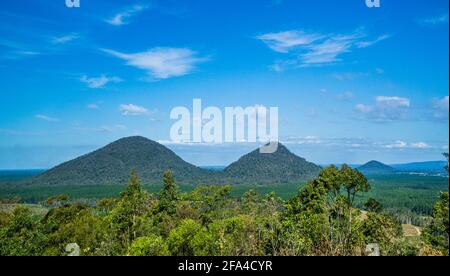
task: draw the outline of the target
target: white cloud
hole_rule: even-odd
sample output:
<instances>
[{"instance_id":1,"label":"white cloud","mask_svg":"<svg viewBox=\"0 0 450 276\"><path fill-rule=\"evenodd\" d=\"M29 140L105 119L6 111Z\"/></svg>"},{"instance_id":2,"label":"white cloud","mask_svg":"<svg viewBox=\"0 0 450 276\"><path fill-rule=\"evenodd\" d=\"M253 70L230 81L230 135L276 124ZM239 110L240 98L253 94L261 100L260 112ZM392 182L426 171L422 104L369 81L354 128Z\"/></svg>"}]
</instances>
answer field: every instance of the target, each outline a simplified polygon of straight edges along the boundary
<instances>
[{"instance_id":1,"label":"white cloud","mask_svg":"<svg viewBox=\"0 0 450 276\"><path fill-rule=\"evenodd\" d=\"M359 42L355 45L359 48L366 48L371 46L375 44L385 40L391 37L391 35L385 34L378 37L374 40L364 41Z\"/></svg>"},{"instance_id":2,"label":"white cloud","mask_svg":"<svg viewBox=\"0 0 450 276\"><path fill-rule=\"evenodd\" d=\"M132 104L121 104L119 107L119 109L124 116L134 116L147 115L150 113L149 110L141 106L136 105Z\"/></svg>"},{"instance_id":3,"label":"white cloud","mask_svg":"<svg viewBox=\"0 0 450 276\"><path fill-rule=\"evenodd\" d=\"M400 149L405 148L409 145L405 142L400 140L396 141L395 143L389 144L384 145L383 147L389 149Z\"/></svg>"},{"instance_id":4,"label":"white cloud","mask_svg":"<svg viewBox=\"0 0 450 276\"><path fill-rule=\"evenodd\" d=\"M58 37L54 37L52 40L52 43L55 44L65 44L73 41L79 38L79 35L77 34L70 34L62 36Z\"/></svg>"},{"instance_id":5,"label":"white cloud","mask_svg":"<svg viewBox=\"0 0 450 276\"><path fill-rule=\"evenodd\" d=\"M410 101L409 99L396 96L391 97L389 96L378 96L377 98L376 96L376 101L379 106L386 107L388 108L391 107L395 108L400 107L410 107Z\"/></svg>"},{"instance_id":6,"label":"white cloud","mask_svg":"<svg viewBox=\"0 0 450 276\"><path fill-rule=\"evenodd\" d=\"M409 99L395 96L393 97L383 96L379 96L375 98L375 104L371 105L359 104L355 106L355 111L362 115L366 118L371 120L383 122L384 121L391 121L398 120L404 118L411 104Z\"/></svg>"},{"instance_id":7,"label":"white cloud","mask_svg":"<svg viewBox=\"0 0 450 276\"><path fill-rule=\"evenodd\" d=\"M432 108L433 117L437 119L439 119L444 120L449 118L449 96L446 96L440 99L433 99Z\"/></svg>"},{"instance_id":8,"label":"white cloud","mask_svg":"<svg viewBox=\"0 0 450 276\"><path fill-rule=\"evenodd\" d=\"M129 19L134 16L138 13L143 11L149 8L149 6L146 6L136 5L132 7L122 11L110 18L104 21L114 26L119 26L127 24L129 24Z\"/></svg>"},{"instance_id":9,"label":"white cloud","mask_svg":"<svg viewBox=\"0 0 450 276\"><path fill-rule=\"evenodd\" d=\"M291 65L295 67L299 67L320 66L332 64L341 61L341 56L345 53L351 52L355 48L366 48L386 39L390 37L389 35L383 35L373 40L362 41L367 35L361 29L349 34L331 34L309 33L302 31L294 30L276 33L269 33L255 37L262 41L271 49L279 53L287 54L291 54L291 60L287 62L279 62L272 68L277 71L282 71L286 66L281 65Z\"/></svg>"},{"instance_id":10,"label":"white cloud","mask_svg":"<svg viewBox=\"0 0 450 276\"><path fill-rule=\"evenodd\" d=\"M373 109L373 107L362 104L358 104L355 106L355 110L361 113L362 113L366 114L371 112Z\"/></svg>"},{"instance_id":11,"label":"white cloud","mask_svg":"<svg viewBox=\"0 0 450 276\"><path fill-rule=\"evenodd\" d=\"M350 51L355 42L363 35L358 32L350 35L342 35L330 36L324 41L318 44L315 44L308 46L308 50L305 54L301 55L302 64L305 66L314 65L319 65L333 63L337 62L342 60L339 57L339 56Z\"/></svg>"},{"instance_id":12,"label":"white cloud","mask_svg":"<svg viewBox=\"0 0 450 276\"><path fill-rule=\"evenodd\" d=\"M407 148L414 149L428 149L432 147L428 144L424 142L408 143L404 141L399 140L393 143L383 145L384 148L391 149L403 149Z\"/></svg>"},{"instance_id":13,"label":"white cloud","mask_svg":"<svg viewBox=\"0 0 450 276\"><path fill-rule=\"evenodd\" d=\"M422 25L431 26L443 24L448 24L449 20L449 16L448 14L444 14L442 15L423 19L419 20L419 23Z\"/></svg>"},{"instance_id":14,"label":"white cloud","mask_svg":"<svg viewBox=\"0 0 450 276\"><path fill-rule=\"evenodd\" d=\"M38 118L37 119L49 122L59 122L60 120L60 119L48 116L46 115L38 114L34 116L36 117L34 118Z\"/></svg>"},{"instance_id":15,"label":"white cloud","mask_svg":"<svg viewBox=\"0 0 450 276\"><path fill-rule=\"evenodd\" d=\"M413 148L421 149L425 149L430 148L430 145L426 144L428 143L423 142L419 142L417 143L412 143L411 146Z\"/></svg>"},{"instance_id":16,"label":"white cloud","mask_svg":"<svg viewBox=\"0 0 450 276\"><path fill-rule=\"evenodd\" d=\"M102 88L109 83L118 83L122 81L120 78L116 77L108 77L104 75L103 75L99 77L89 77L85 75L80 78L80 81L86 84L87 84L88 87L91 88L95 89Z\"/></svg>"},{"instance_id":17,"label":"white cloud","mask_svg":"<svg viewBox=\"0 0 450 276\"><path fill-rule=\"evenodd\" d=\"M291 50L296 48L300 46L304 46L309 45L313 42L324 37L320 34L316 34L312 33L310 34L300 31L290 30L292 31L288 31L276 33L270 33L258 36L256 38L266 43L268 47L277 52L283 53L287 53Z\"/></svg>"},{"instance_id":18,"label":"white cloud","mask_svg":"<svg viewBox=\"0 0 450 276\"><path fill-rule=\"evenodd\" d=\"M196 64L206 61L208 59L197 57L195 52L187 48L154 48L149 51L131 54L127 54L107 49L102 49L103 51L116 57L126 61L127 65L139 68L139 69L146 70L150 77L157 79L164 79L182 76L191 73L195 68Z\"/></svg>"}]
</instances>

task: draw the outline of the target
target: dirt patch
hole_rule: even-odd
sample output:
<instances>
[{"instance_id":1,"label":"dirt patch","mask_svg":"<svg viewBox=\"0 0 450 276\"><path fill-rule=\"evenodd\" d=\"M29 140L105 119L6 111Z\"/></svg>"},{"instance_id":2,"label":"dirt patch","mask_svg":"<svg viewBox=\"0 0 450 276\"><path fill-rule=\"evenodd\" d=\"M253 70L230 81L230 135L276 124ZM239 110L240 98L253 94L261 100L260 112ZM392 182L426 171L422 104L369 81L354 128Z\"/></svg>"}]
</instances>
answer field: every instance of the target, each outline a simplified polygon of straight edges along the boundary
<instances>
[{"instance_id":1,"label":"dirt patch","mask_svg":"<svg viewBox=\"0 0 450 276\"><path fill-rule=\"evenodd\" d=\"M416 237L421 235L421 229L419 227L407 224L403 224L402 226L404 235L406 237Z\"/></svg>"}]
</instances>

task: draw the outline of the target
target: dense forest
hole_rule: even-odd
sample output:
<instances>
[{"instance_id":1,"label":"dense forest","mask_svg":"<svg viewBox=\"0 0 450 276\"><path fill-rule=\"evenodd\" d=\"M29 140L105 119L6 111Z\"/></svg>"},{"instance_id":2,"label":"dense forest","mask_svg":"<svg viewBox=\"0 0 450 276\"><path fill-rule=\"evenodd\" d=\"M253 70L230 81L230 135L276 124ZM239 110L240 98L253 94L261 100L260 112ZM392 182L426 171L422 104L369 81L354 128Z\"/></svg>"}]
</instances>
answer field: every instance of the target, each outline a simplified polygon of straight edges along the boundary
<instances>
[{"instance_id":1,"label":"dense forest","mask_svg":"<svg viewBox=\"0 0 450 276\"><path fill-rule=\"evenodd\" d=\"M323 169L320 174L301 189L296 196L288 200L283 200L272 193L263 196L252 189L238 198L231 196L232 186L200 186L189 192L181 192L171 172L167 171L163 177L164 185L157 194L148 193L142 186L136 172L132 171L128 184L117 198L108 198L100 200L93 206L73 202L66 196L62 195L49 198L45 203L50 211L40 213L19 204L14 210L0 213L0 255L62 255L77 254L99 256L103 255L154 256L305 256L324 256L370 255L374 252L367 250L368 245L379 247L381 255L407 256L412 255L448 255L449 213L449 193L443 193L434 208L431 219L423 229L421 236L409 237L403 234L401 222L384 209L380 202L370 197L361 207L356 205L356 199L369 192L371 188L365 176L358 171L344 165L339 168L333 166Z\"/></svg>"}]
</instances>

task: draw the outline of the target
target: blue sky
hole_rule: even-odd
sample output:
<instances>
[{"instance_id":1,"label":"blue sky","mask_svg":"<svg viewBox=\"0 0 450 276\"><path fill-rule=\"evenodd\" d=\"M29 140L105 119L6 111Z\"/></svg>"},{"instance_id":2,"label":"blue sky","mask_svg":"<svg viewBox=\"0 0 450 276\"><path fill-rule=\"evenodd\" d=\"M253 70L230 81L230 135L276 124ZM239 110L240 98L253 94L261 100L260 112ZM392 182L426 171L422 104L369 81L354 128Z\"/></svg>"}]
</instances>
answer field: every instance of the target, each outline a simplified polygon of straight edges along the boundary
<instances>
[{"instance_id":1,"label":"blue sky","mask_svg":"<svg viewBox=\"0 0 450 276\"><path fill-rule=\"evenodd\" d=\"M279 107L280 140L295 153L317 163L362 163L374 159L389 163L438 160L449 145L448 54L449 41L448 0L381 1L381 8L367 9L364 0L333 1L329 0L303 1L294 0L160 1L131 1L82 0L80 8L67 9L64 0L2 1L0 14L0 169L47 168L85 153L125 136L142 135L166 144L186 160L198 165L226 165L252 149L256 145L234 144L212 145L173 144L168 142L170 127L174 122L169 116L171 109L177 106L191 107L193 98L201 98L204 106L244 106L261 105Z\"/></svg>"}]
</instances>

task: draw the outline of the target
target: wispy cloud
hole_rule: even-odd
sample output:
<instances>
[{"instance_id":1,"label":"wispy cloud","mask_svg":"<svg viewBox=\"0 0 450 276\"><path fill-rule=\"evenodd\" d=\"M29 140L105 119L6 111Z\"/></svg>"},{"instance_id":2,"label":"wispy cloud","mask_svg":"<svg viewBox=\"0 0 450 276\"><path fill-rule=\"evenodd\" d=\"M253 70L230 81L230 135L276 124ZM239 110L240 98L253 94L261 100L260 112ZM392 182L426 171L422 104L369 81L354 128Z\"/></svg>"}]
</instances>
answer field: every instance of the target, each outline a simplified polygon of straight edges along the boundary
<instances>
[{"instance_id":1,"label":"wispy cloud","mask_svg":"<svg viewBox=\"0 0 450 276\"><path fill-rule=\"evenodd\" d=\"M103 49L101 50L116 57L126 61L127 65L135 67L146 71L151 78L156 80L182 76L192 72L197 64L209 60L206 58L197 57L197 53L187 48L154 48L144 52L129 54L107 49Z\"/></svg>"},{"instance_id":2,"label":"wispy cloud","mask_svg":"<svg viewBox=\"0 0 450 276\"><path fill-rule=\"evenodd\" d=\"M373 40L363 41L357 43L356 46L359 48L366 48L378 43L385 40L390 38L391 36L392 35L385 34L383 35L382 35Z\"/></svg>"},{"instance_id":3,"label":"wispy cloud","mask_svg":"<svg viewBox=\"0 0 450 276\"><path fill-rule=\"evenodd\" d=\"M448 24L449 20L449 15L447 14L449 13L433 17L427 18L426 18L419 20L419 24L423 25L424 26L433 26L443 24Z\"/></svg>"},{"instance_id":4,"label":"wispy cloud","mask_svg":"<svg viewBox=\"0 0 450 276\"><path fill-rule=\"evenodd\" d=\"M265 42L268 47L277 52L282 53L287 53L292 50L298 47L303 46L309 45L315 41L323 38L323 36L319 34L315 34L313 33L309 34L302 31L298 31L293 30L289 31L275 33L270 33L261 35L256 37L256 38Z\"/></svg>"},{"instance_id":5,"label":"wispy cloud","mask_svg":"<svg viewBox=\"0 0 450 276\"><path fill-rule=\"evenodd\" d=\"M73 34L62 35L64 36L53 37L51 41L54 45L55 44L59 45L68 43L73 41L79 38L79 35L75 33L71 33Z\"/></svg>"},{"instance_id":6,"label":"wispy cloud","mask_svg":"<svg viewBox=\"0 0 450 276\"><path fill-rule=\"evenodd\" d=\"M392 149L399 149L406 148L408 147L408 143L404 141L400 140L398 140L393 143L386 144L382 145L383 148Z\"/></svg>"},{"instance_id":7,"label":"wispy cloud","mask_svg":"<svg viewBox=\"0 0 450 276\"><path fill-rule=\"evenodd\" d=\"M33 51L29 51L23 50L25 51L19 50L11 52L13 55L16 55L16 57L24 57L28 56L28 57L32 56L36 56L42 54L39 52Z\"/></svg>"},{"instance_id":8,"label":"wispy cloud","mask_svg":"<svg viewBox=\"0 0 450 276\"><path fill-rule=\"evenodd\" d=\"M355 33L348 35L337 35L329 36L326 40L321 42L321 43L309 45L307 48L307 52L301 55L301 62L303 66L318 65L322 65L326 64L335 63L341 60L340 56L345 53L349 52L354 44L360 38L364 35L356 31Z\"/></svg>"},{"instance_id":9,"label":"wispy cloud","mask_svg":"<svg viewBox=\"0 0 450 276\"><path fill-rule=\"evenodd\" d=\"M446 96L440 99L433 99L433 102L431 107L433 116L435 119L444 120L448 120L449 116L449 96Z\"/></svg>"},{"instance_id":10,"label":"wispy cloud","mask_svg":"<svg viewBox=\"0 0 450 276\"><path fill-rule=\"evenodd\" d=\"M4 54L0 57L12 59L31 57L39 55L47 55L59 52L63 49L65 45L69 44L82 37L76 33L71 33L59 36L33 36L28 34L24 39L24 41L17 41L1 38L0 39L0 48L6 48L3 50Z\"/></svg>"},{"instance_id":11,"label":"wispy cloud","mask_svg":"<svg viewBox=\"0 0 450 276\"><path fill-rule=\"evenodd\" d=\"M423 149L427 149L432 147L428 144L424 142L418 142L417 143L413 143L410 145L412 148Z\"/></svg>"},{"instance_id":12,"label":"wispy cloud","mask_svg":"<svg viewBox=\"0 0 450 276\"><path fill-rule=\"evenodd\" d=\"M144 107L138 105L132 104L121 104L119 107L120 112L125 116L139 116L146 115L150 114L150 111Z\"/></svg>"},{"instance_id":13,"label":"wispy cloud","mask_svg":"<svg viewBox=\"0 0 450 276\"><path fill-rule=\"evenodd\" d=\"M88 87L93 89L97 89L102 88L108 84L109 83L117 83L122 82L122 79L121 79L117 77L110 77L103 75L99 77L89 77L85 75L80 78L80 80L81 82L87 84Z\"/></svg>"},{"instance_id":14,"label":"wispy cloud","mask_svg":"<svg viewBox=\"0 0 450 276\"><path fill-rule=\"evenodd\" d=\"M135 5L135 6L124 9L126 10L121 11L113 16L113 17L106 19L104 21L114 26L119 26L123 25L128 24L130 23L129 19L134 16L143 11L149 8L151 6L145 5Z\"/></svg>"},{"instance_id":15,"label":"wispy cloud","mask_svg":"<svg viewBox=\"0 0 450 276\"><path fill-rule=\"evenodd\" d=\"M433 147L428 144L429 143L423 142L416 142L410 143L400 140L398 140L393 143L389 143L381 145L383 148L390 149L408 149L406 148L413 149L428 149Z\"/></svg>"},{"instance_id":16,"label":"wispy cloud","mask_svg":"<svg viewBox=\"0 0 450 276\"><path fill-rule=\"evenodd\" d=\"M38 55L42 53L34 49L32 49L28 46L24 44L14 41L4 39L0 38L0 47L2 47L6 49L1 57L9 59L13 59L25 57L30 57Z\"/></svg>"},{"instance_id":17,"label":"wispy cloud","mask_svg":"<svg viewBox=\"0 0 450 276\"><path fill-rule=\"evenodd\" d=\"M270 33L257 36L256 38L264 42L271 50L284 54L288 54L291 56L289 60L279 62L272 68L277 71L281 71L288 67L298 67L321 66L336 63L342 60L342 55L351 51L356 48L360 49L369 47L390 37L390 35L382 35L372 40L367 40L367 36L361 28L349 34L324 34L313 32L307 32L299 30L293 30L275 33Z\"/></svg>"},{"instance_id":18,"label":"wispy cloud","mask_svg":"<svg viewBox=\"0 0 450 276\"><path fill-rule=\"evenodd\" d=\"M375 98L375 104L371 105L359 104L355 106L355 111L362 116L367 119L380 122L393 121L398 120L404 118L409 109L411 104L409 99L396 96L391 97L385 96L379 96Z\"/></svg>"},{"instance_id":19,"label":"wispy cloud","mask_svg":"<svg viewBox=\"0 0 450 276\"><path fill-rule=\"evenodd\" d=\"M37 119L49 122L59 122L60 120L60 119L48 116L46 115L38 114L34 116L36 117L34 118L38 118Z\"/></svg>"},{"instance_id":20,"label":"wispy cloud","mask_svg":"<svg viewBox=\"0 0 450 276\"><path fill-rule=\"evenodd\" d=\"M418 142L409 142L402 140L374 141L370 139L364 138L329 138L314 136L291 136L289 137L285 137L280 141L284 144L289 145L297 145L310 146L319 145L322 147L334 147L346 148L350 150L391 150L414 149L420 150L423 149L431 149L436 147L422 141Z\"/></svg>"}]
</instances>

